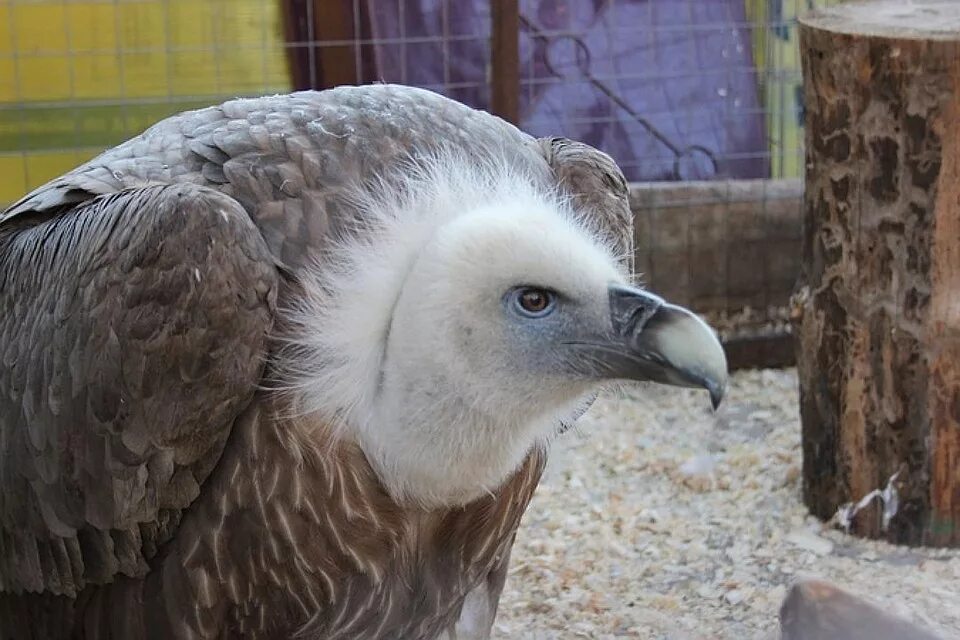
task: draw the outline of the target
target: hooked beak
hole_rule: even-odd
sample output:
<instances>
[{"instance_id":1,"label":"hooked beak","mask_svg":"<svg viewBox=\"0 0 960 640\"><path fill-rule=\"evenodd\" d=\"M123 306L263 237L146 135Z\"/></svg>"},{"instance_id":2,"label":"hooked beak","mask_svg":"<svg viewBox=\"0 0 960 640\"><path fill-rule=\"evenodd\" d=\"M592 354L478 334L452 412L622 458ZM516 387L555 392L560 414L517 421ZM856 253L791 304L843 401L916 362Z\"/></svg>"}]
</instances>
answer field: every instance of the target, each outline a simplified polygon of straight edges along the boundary
<instances>
[{"instance_id":1,"label":"hooked beak","mask_svg":"<svg viewBox=\"0 0 960 640\"><path fill-rule=\"evenodd\" d=\"M619 285L610 285L609 297L612 331L605 339L579 345L590 351L593 372L609 378L649 381L685 387L704 388L709 392L713 408L718 407L725 393L728 375L725 353L714 331L702 320L689 310L668 303L658 296L635 288Z\"/></svg>"}]
</instances>

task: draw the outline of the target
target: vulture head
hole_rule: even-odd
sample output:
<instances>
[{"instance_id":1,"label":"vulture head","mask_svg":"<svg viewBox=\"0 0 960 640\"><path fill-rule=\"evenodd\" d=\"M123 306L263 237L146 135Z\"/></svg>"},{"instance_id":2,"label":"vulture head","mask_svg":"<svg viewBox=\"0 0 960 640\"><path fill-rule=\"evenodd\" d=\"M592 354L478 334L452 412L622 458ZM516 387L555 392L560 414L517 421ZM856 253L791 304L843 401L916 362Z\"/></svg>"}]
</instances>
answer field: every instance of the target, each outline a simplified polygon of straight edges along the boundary
<instances>
[{"instance_id":1,"label":"vulture head","mask_svg":"<svg viewBox=\"0 0 960 640\"><path fill-rule=\"evenodd\" d=\"M510 169L510 165L441 154L405 167L395 180L385 176L357 188L354 201L362 213L363 232L345 231L339 243L304 280L303 303L288 312L292 328L283 360L302 411L341 428L340 436L357 441L393 498L430 507L462 505L497 487L514 471L533 447L542 446L604 386L615 381L648 381L706 389L715 407L723 397L728 373L724 353L713 331L695 315L631 284L622 261L551 180Z\"/></svg>"}]
</instances>

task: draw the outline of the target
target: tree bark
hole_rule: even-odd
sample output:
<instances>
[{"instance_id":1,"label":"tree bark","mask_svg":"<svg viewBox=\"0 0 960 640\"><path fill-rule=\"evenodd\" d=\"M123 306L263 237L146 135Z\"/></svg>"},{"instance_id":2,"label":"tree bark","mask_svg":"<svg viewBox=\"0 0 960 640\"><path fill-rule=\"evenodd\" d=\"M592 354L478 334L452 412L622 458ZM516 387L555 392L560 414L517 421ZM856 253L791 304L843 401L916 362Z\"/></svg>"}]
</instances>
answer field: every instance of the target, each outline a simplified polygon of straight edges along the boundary
<instances>
[{"instance_id":1,"label":"tree bark","mask_svg":"<svg viewBox=\"0 0 960 640\"><path fill-rule=\"evenodd\" d=\"M904 544L960 546L960 3L887 0L842 4L801 19L800 34L806 108L806 170L802 268L794 298L802 420L804 500L813 513L823 519L834 517L840 507L887 486L891 477L900 472L892 486L900 495L888 523L879 499L852 518L852 532Z\"/></svg>"}]
</instances>

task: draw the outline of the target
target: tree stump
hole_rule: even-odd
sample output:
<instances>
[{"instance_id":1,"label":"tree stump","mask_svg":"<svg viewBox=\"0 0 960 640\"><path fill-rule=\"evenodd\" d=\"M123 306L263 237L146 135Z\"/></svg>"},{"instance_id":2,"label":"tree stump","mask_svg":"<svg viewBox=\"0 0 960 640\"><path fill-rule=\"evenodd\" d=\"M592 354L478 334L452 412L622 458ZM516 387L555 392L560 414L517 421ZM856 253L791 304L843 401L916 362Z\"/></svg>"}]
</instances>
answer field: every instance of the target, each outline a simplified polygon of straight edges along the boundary
<instances>
[{"instance_id":1,"label":"tree stump","mask_svg":"<svg viewBox=\"0 0 960 640\"><path fill-rule=\"evenodd\" d=\"M835 517L840 507L889 486L886 517L880 499L860 511L848 524L854 533L903 544L960 545L960 2L884 0L841 4L801 19L800 36L806 108L806 168L802 268L794 298L803 444L803 494L808 508L821 519Z\"/></svg>"}]
</instances>

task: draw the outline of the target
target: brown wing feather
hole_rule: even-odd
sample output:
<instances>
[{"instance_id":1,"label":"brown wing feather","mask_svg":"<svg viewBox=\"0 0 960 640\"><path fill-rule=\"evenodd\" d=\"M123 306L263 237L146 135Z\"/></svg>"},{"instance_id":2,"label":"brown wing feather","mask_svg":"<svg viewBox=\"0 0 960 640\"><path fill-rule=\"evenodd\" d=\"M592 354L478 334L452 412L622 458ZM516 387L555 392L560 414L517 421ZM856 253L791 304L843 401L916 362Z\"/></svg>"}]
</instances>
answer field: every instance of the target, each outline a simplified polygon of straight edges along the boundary
<instances>
[{"instance_id":1,"label":"brown wing feather","mask_svg":"<svg viewBox=\"0 0 960 640\"><path fill-rule=\"evenodd\" d=\"M48 591L72 595L89 582L106 582L116 574L143 575L150 553L170 535L182 510L195 499L218 456L233 420L253 395L262 368L264 344L271 321L278 275L262 238L238 204L218 192L191 184L126 191L102 197L34 226L0 230L0 343L3 349L0 383L0 591Z\"/></svg>"},{"instance_id":2,"label":"brown wing feather","mask_svg":"<svg viewBox=\"0 0 960 640\"><path fill-rule=\"evenodd\" d=\"M236 199L258 225L272 253L294 271L353 219L354 213L346 192L373 175L400 177L395 170L403 160L449 145L460 146L468 156L497 154L524 170L537 172L552 180L540 149L532 138L502 120L424 90L390 85L373 85L232 101L213 107L176 115L151 127L141 135L110 150L29 195L0 215L0 226L21 218L34 218L100 194L157 183L186 182L210 186Z\"/></svg>"},{"instance_id":3,"label":"brown wing feather","mask_svg":"<svg viewBox=\"0 0 960 640\"><path fill-rule=\"evenodd\" d=\"M610 156L586 144L564 138L552 137L539 139L537 143L552 170L557 183L572 196L574 205L616 249L631 271L633 264L633 216L629 204L627 183L620 169Z\"/></svg>"}]
</instances>

